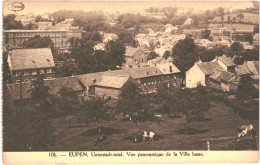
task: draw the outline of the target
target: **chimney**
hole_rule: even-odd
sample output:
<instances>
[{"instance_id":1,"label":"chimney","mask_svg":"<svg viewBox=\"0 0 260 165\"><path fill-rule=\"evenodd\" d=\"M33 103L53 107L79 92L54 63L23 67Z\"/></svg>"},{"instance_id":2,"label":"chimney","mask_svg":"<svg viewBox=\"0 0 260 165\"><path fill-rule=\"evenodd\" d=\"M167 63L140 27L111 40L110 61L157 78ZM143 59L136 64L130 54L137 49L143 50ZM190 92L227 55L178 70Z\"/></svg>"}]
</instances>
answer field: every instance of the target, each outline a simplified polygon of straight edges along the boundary
<instances>
[{"instance_id":1,"label":"chimney","mask_svg":"<svg viewBox=\"0 0 260 165\"><path fill-rule=\"evenodd\" d=\"M172 66L169 66L169 71L172 72Z\"/></svg>"}]
</instances>

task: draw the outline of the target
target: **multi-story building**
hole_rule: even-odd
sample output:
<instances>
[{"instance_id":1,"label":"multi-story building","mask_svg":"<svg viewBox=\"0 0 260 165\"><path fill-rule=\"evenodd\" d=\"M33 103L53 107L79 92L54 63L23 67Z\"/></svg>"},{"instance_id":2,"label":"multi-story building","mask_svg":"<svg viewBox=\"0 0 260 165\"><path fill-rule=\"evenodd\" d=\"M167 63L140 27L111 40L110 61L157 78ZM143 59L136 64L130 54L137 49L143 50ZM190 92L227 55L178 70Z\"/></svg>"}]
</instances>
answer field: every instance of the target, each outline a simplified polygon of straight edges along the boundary
<instances>
[{"instance_id":1,"label":"multi-story building","mask_svg":"<svg viewBox=\"0 0 260 165\"><path fill-rule=\"evenodd\" d=\"M67 46L67 38L66 31L64 30L5 30L4 33L4 43L9 45L9 47L21 47L25 41L30 40L28 39L35 37L33 36L38 35L42 37L46 37L49 36L53 42L55 48L62 48Z\"/></svg>"},{"instance_id":2,"label":"multi-story building","mask_svg":"<svg viewBox=\"0 0 260 165\"><path fill-rule=\"evenodd\" d=\"M51 79L55 77L55 66L51 50L50 48L39 48L35 49L15 49L9 52L8 57L8 62L11 74L11 82L14 83L18 83L22 82L25 83L29 82L35 78L38 73L44 74L44 78L47 79Z\"/></svg>"},{"instance_id":3,"label":"multi-story building","mask_svg":"<svg viewBox=\"0 0 260 165\"><path fill-rule=\"evenodd\" d=\"M65 30L4 30L3 41L3 43L9 46L9 48L21 48L24 42L32 38L36 35L38 35L41 37L50 37L54 44L54 48L60 50L58 49L63 50L68 48L68 39L71 37L76 37L81 38L81 31L79 30L73 30L69 31Z\"/></svg>"}]
</instances>

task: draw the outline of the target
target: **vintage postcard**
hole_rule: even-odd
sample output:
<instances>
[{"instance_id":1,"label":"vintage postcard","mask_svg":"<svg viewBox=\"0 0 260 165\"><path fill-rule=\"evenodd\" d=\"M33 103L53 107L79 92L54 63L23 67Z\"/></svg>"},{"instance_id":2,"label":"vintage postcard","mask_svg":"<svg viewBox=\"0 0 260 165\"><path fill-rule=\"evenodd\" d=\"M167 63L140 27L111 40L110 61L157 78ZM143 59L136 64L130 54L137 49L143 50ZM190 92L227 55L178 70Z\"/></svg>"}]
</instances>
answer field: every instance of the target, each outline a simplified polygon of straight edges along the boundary
<instances>
[{"instance_id":1,"label":"vintage postcard","mask_svg":"<svg viewBox=\"0 0 260 165\"><path fill-rule=\"evenodd\" d=\"M255 163L259 161L259 1L88 1L17 1L3 1L2 10L2 98L3 164L52 164L56 163L83 164L141 164L208 163Z\"/></svg>"}]
</instances>

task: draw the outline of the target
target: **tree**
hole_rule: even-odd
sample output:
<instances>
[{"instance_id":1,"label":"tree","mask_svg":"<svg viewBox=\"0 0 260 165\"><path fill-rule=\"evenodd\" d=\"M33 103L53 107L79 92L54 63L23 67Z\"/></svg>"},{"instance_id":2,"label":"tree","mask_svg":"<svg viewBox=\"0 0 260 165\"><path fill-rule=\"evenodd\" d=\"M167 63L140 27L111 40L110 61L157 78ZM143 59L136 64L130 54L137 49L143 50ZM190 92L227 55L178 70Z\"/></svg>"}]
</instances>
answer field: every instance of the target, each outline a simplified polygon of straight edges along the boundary
<instances>
[{"instance_id":1,"label":"tree","mask_svg":"<svg viewBox=\"0 0 260 165\"><path fill-rule=\"evenodd\" d=\"M41 37L38 35L36 35L32 38L31 38L23 43L23 47L26 48L46 48L50 47L53 53L54 51L54 45L50 37L49 36L47 37Z\"/></svg>"},{"instance_id":2,"label":"tree","mask_svg":"<svg viewBox=\"0 0 260 165\"><path fill-rule=\"evenodd\" d=\"M211 31L207 29L205 30L203 30L202 33L202 38L205 39L209 39Z\"/></svg>"},{"instance_id":3,"label":"tree","mask_svg":"<svg viewBox=\"0 0 260 165\"><path fill-rule=\"evenodd\" d=\"M228 16L228 23L231 23L231 18L232 17Z\"/></svg>"},{"instance_id":4,"label":"tree","mask_svg":"<svg viewBox=\"0 0 260 165\"><path fill-rule=\"evenodd\" d=\"M65 59L63 62L61 67L57 67L56 69L56 73L55 71L57 77L66 77L79 74L80 72L76 65L75 61L69 59Z\"/></svg>"},{"instance_id":5,"label":"tree","mask_svg":"<svg viewBox=\"0 0 260 165\"><path fill-rule=\"evenodd\" d=\"M225 13L224 12L224 8L220 7L218 9L218 14L219 16L223 16Z\"/></svg>"},{"instance_id":6,"label":"tree","mask_svg":"<svg viewBox=\"0 0 260 165\"><path fill-rule=\"evenodd\" d=\"M23 29L23 25L22 25L21 21L16 21L15 19L16 15L14 14L8 14L8 15L3 17L3 29L7 30L14 29Z\"/></svg>"},{"instance_id":7,"label":"tree","mask_svg":"<svg viewBox=\"0 0 260 165\"><path fill-rule=\"evenodd\" d=\"M169 113L169 114L171 117L178 114L179 112L178 106L177 105L177 101L179 94L179 89L175 89L170 87L165 83L158 85L157 92L157 102L161 104L161 108L163 112Z\"/></svg>"},{"instance_id":8,"label":"tree","mask_svg":"<svg viewBox=\"0 0 260 165\"><path fill-rule=\"evenodd\" d=\"M133 32L129 32L129 31L124 30L122 31L117 32L118 34L118 39L120 42L121 43L124 45L128 45L130 46L137 47L137 43L134 39L135 34Z\"/></svg>"},{"instance_id":9,"label":"tree","mask_svg":"<svg viewBox=\"0 0 260 165\"><path fill-rule=\"evenodd\" d=\"M77 95L73 89L71 88L61 88L59 92L59 99L58 104L59 102L59 110L69 114L73 114L77 112L80 108L80 103L77 97Z\"/></svg>"},{"instance_id":10,"label":"tree","mask_svg":"<svg viewBox=\"0 0 260 165\"><path fill-rule=\"evenodd\" d=\"M149 60L147 61L152 60L156 58L160 56L156 53L157 52L151 51L150 52L148 55L147 60Z\"/></svg>"},{"instance_id":11,"label":"tree","mask_svg":"<svg viewBox=\"0 0 260 165\"><path fill-rule=\"evenodd\" d=\"M257 33L259 33L259 26L254 26L254 34Z\"/></svg>"},{"instance_id":12,"label":"tree","mask_svg":"<svg viewBox=\"0 0 260 165\"><path fill-rule=\"evenodd\" d=\"M173 62L183 73L190 69L197 60L196 47L194 41L194 40L189 37L187 37L183 40L181 40L176 44L175 45L172 50L172 56L174 60L174 62Z\"/></svg>"},{"instance_id":13,"label":"tree","mask_svg":"<svg viewBox=\"0 0 260 165\"><path fill-rule=\"evenodd\" d=\"M245 41L251 44L252 46L253 42L253 35L251 34L245 34L244 37L244 41Z\"/></svg>"},{"instance_id":14,"label":"tree","mask_svg":"<svg viewBox=\"0 0 260 165\"><path fill-rule=\"evenodd\" d=\"M11 82L11 75L8 62L7 59L7 52L3 53L3 73L2 71L3 79L3 86L6 84Z\"/></svg>"},{"instance_id":15,"label":"tree","mask_svg":"<svg viewBox=\"0 0 260 165\"><path fill-rule=\"evenodd\" d=\"M149 106L146 98L143 94L142 96L142 91L138 84L133 81L128 81L123 87L120 92L119 97L117 101L117 109L124 114L131 115L129 116L135 117L133 121L139 123L139 121L145 120L146 118L142 115L146 114L147 115L149 110Z\"/></svg>"},{"instance_id":16,"label":"tree","mask_svg":"<svg viewBox=\"0 0 260 165\"><path fill-rule=\"evenodd\" d=\"M125 63L124 55L125 53L125 49L126 49L119 41L119 40L114 41L112 40L110 41L105 45L105 49L107 53L108 57L108 64L109 68L113 70L113 69L117 69L117 68L122 66L123 63Z\"/></svg>"},{"instance_id":17,"label":"tree","mask_svg":"<svg viewBox=\"0 0 260 165\"><path fill-rule=\"evenodd\" d=\"M251 75L245 75L241 76L240 82L238 86L237 93L237 97L241 100L245 101L246 100L251 100L258 97L259 93L259 91L255 88L253 84L253 79L249 76Z\"/></svg>"},{"instance_id":18,"label":"tree","mask_svg":"<svg viewBox=\"0 0 260 165\"><path fill-rule=\"evenodd\" d=\"M233 57L234 55L241 56L241 54L242 54L244 50L243 45L238 42L233 42L235 43L232 43L227 53L228 56Z\"/></svg>"},{"instance_id":19,"label":"tree","mask_svg":"<svg viewBox=\"0 0 260 165\"><path fill-rule=\"evenodd\" d=\"M53 146L55 143L55 137L53 134L54 131L47 117L46 119L42 114L38 112L34 113L24 110L24 112L18 112L17 115L12 117L5 126L4 130L3 139L3 150L6 151L41 151L45 151L49 150L48 146Z\"/></svg>"},{"instance_id":20,"label":"tree","mask_svg":"<svg viewBox=\"0 0 260 165\"><path fill-rule=\"evenodd\" d=\"M39 111L42 112L50 112L54 110L55 108L54 100L52 96L49 93L50 88L45 85L44 79L44 75L39 73L36 75L36 79L32 81L30 92L31 92L31 97L35 104L36 104L34 108Z\"/></svg>"},{"instance_id":21,"label":"tree","mask_svg":"<svg viewBox=\"0 0 260 165\"><path fill-rule=\"evenodd\" d=\"M232 20L233 23L236 23L236 17L233 17Z\"/></svg>"},{"instance_id":22,"label":"tree","mask_svg":"<svg viewBox=\"0 0 260 165\"><path fill-rule=\"evenodd\" d=\"M95 31L91 34L90 40L100 42L102 42L102 37L99 32Z\"/></svg>"},{"instance_id":23,"label":"tree","mask_svg":"<svg viewBox=\"0 0 260 165\"><path fill-rule=\"evenodd\" d=\"M85 103L86 111L86 121L87 123L92 122L97 122L98 126L98 132L101 133L100 122L102 120L108 119L108 111L109 107L105 104L107 103L109 99L104 99L106 98L97 96L89 100Z\"/></svg>"},{"instance_id":24,"label":"tree","mask_svg":"<svg viewBox=\"0 0 260 165\"><path fill-rule=\"evenodd\" d=\"M187 88L182 90L180 95L179 102L177 103L180 107L181 111L184 115L186 120L186 133L188 133L190 129L190 124L191 122L200 120L204 117L205 113L209 110L211 106L207 91L203 86L199 84L192 92L192 90Z\"/></svg>"},{"instance_id":25,"label":"tree","mask_svg":"<svg viewBox=\"0 0 260 165\"><path fill-rule=\"evenodd\" d=\"M236 16L239 20L240 23L241 21L244 17L245 16L241 13Z\"/></svg>"}]
</instances>

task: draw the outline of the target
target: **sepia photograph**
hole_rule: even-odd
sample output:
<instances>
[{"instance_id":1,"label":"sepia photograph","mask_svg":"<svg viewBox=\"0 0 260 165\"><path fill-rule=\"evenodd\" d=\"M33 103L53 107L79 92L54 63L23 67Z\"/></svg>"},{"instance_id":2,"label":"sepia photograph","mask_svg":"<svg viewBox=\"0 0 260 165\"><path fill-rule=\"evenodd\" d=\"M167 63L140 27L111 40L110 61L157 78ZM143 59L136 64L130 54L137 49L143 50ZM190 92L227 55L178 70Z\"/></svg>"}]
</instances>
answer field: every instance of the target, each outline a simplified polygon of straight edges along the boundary
<instances>
[{"instance_id":1,"label":"sepia photograph","mask_svg":"<svg viewBox=\"0 0 260 165\"><path fill-rule=\"evenodd\" d=\"M191 156L206 156L194 151L259 151L259 1L95 1L3 1L2 6L2 147L4 153L21 152L25 153L44 152L55 158L58 152L67 152L68 157L86 156L90 157L100 156L98 151L112 151L103 156L119 156L113 151L149 151L150 156L160 157L160 151L193 151ZM175 156L190 156L188 152L170 152ZM93 151L88 153L82 151ZM125 156L132 154L128 152Z\"/></svg>"}]
</instances>

